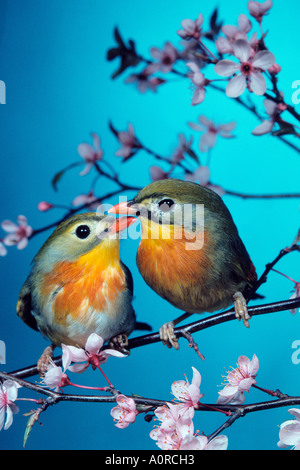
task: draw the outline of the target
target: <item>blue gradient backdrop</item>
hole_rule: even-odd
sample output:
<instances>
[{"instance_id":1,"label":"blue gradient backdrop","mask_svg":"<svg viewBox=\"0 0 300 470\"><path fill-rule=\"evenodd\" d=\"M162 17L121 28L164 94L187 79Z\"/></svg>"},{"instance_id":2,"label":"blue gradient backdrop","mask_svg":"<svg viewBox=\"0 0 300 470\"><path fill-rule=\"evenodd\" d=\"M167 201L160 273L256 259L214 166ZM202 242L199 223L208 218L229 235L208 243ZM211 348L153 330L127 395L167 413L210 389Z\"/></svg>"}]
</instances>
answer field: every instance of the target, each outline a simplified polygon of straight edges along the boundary
<instances>
[{"instance_id":1,"label":"blue gradient backdrop","mask_svg":"<svg viewBox=\"0 0 300 470\"><path fill-rule=\"evenodd\" d=\"M57 220L63 214L57 211L42 214L37 209L38 201L45 200L58 203L69 203L80 193L88 191L92 176L78 177L78 168L65 175L56 194L49 183L55 172L78 159L77 144L89 140L91 131L99 133L105 155L122 174L123 181L144 186L150 182L148 167L155 162L143 153L124 166L114 154L119 147L107 126L110 119L118 129L126 129L129 122L133 123L136 133L145 144L163 155L170 155L177 144L177 136L181 131L187 136L194 135L196 150L199 136L188 127L187 121L196 121L201 113L221 123L237 120L236 138L217 142L211 161L212 179L229 189L249 193L299 192L300 155L273 137L251 137L251 131L258 123L257 119L225 96L209 90L205 102L201 106L191 107L192 91L187 81L172 76L169 84L160 88L157 93L138 94L136 87L124 84L125 75L114 81L110 78L118 63L106 62L106 50L114 44L112 33L117 24L124 38L135 38L139 53L149 56L150 46L162 47L166 40L180 44L176 32L184 18L196 18L201 10L206 21L216 5L225 24L235 24L239 13L247 13L247 1L219 0L215 2L170 0L143 2L135 0L106 2L99 0L0 0L0 77L7 85L7 104L0 107L1 157L0 191L1 209L0 219L15 219L23 213L35 229ZM224 369L234 365L240 355L257 355L260 361L258 384L269 389L278 388L292 395L300 395L300 366L292 363L292 341L300 339L299 315L283 312L252 318L249 331L236 321L221 325L194 335L207 360L203 361L181 340L181 350L177 352L156 344L134 350L129 358L123 360L111 359L104 367L111 381L125 394L135 393L147 397L170 399L171 381L182 379L185 372L190 379L194 365L202 374L201 390L207 402L215 402ZM156 449L155 442L148 437L154 423L146 423L140 415L135 424L124 430L116 429L110 414L111 405L65 403L50 408L41 418L42 426L35 425L27 445L27 449ZM276 256L280 249L292 242L299 228L299 200L243 200L227 196L223 198L231 212L259 273L263 271L265 264ZM0 339L6 341L7 363L0 368L9 371L34 364L47 342L18 319L14 311L19 291L29 271L32 258L50 233L36 236L22 252L10 247L8 255L0 260L1 278ZM279 85L290 103L292 94L292 81L299 79L298 20L295 0L275 0L275 5L264 21L264 30L269 30L267 42L282 68ZM227 430L230 449L277 449L279 424L290 417L286 408L251 414ZM135 281L134 305L139 319L151 323L155 332L164 322L177 317L177 310L153 293L144 283L134 263L138 241L123 240L121 257L131 270ZM20 412L9 429L0 433L0 449L21 449L26 420L22 415L33 407L20 401ZM268 302L289 298L293 284L274 272L260 290ZM224 415L216 413L198 413L195 419L195 428L209 435L224 421ZM299 253L294 253L283 259L278 268L300 282ZM88 372L78 378L78 383L103 386L101 374ZM266 400L267 396L252 389L245 402ZM113 187L103 180L103 190L108 191ZM28 391L21 389L20 396L33 396Z\"/></svg>"}]
</instances>

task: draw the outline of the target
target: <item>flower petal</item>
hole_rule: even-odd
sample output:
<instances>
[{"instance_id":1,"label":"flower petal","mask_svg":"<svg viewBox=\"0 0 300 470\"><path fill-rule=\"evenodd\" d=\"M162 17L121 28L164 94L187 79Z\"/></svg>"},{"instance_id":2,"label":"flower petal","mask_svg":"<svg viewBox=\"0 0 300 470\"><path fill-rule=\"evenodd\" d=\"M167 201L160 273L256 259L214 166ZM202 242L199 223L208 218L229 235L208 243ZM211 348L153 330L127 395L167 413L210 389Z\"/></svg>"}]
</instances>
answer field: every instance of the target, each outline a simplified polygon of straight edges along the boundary
<instances>
[{"instance_id":1,"label":"flower petal","mask_svg":"<svg viewBox=\"0 0 300 470\"><path fill-rule=\"evenodd\" d=\"M294 416L295 416L298 422L300 422L300 409L296 408L291 408L293 409L289 409L288 412Z\"/></svg>"},{"instance_id":2,"label":"flower petal","mask_svg":"<svg viewBox=\"0 0 300 470\"><path fill-rule=\"evenodd\" d=\"M119 357L126 357L126 355L116 350L112 349L106 349L100 352L101 358L103 357L105 358L110 356Z\"/></svg>"},{"instance_id":3,"label":"flower petal","mask_svg":"<svg viewBox=\"0 0 300 470\"><path fill-rule=\"evenodd\" d=\"M247 378L240 381L238 386L239 392L243 392L247 391L247 393L255 381L251 378Z\"/></svg>"},{"instance_id":4,"label":"flower petal","mask_svg":"<svg viewBox=\"0 0 300 470\"><path fill-rule=\"evenodd\" d=\"M4 430L7 430L11 425L13 421L13 414L11 409L8 405L6 408L6 419L4 427Z\"/></svg>"},{"instance_id":5,"label":"flower petal","mask_svg":"<svg viewBox=\"0 0 300 470\"><path fill-rule=\"evenodd\" d=\"M4 424L5 418L5 409L4 405L1 409L0 407L0 432L2 429Z\"/></svg>"},{"instance_id":6,"label":"flower petal","mask_svg":"<svg viewBox=\"0 0 300 470\"><path fill-rule=\"evenodd\" d=\"M92 136L94 149L98 152L100 152L100 136L99 138L98 134L92 132L91 135Z\"/></svg>"},{"instance_id":7,"label":"flower petal","mask_svg":"<svg viewBox=\"0 0 300 470\"><path fill-rule=\"evenodd\" d=\"M94 153L95 152L91 145L87 143L80 143L82 144L78 145L77 150L80 156L86 160L88 160L93 159Z\"/></svg>"},{"instance_id":8,"label":"flower petal","mask_svg":"<svg viewBox=\"0 0 300 470\"><path fill-rule=\"evenodd\" d=\"M186 32L190 34L193 34L195 29L195 24L193 20L189 19L184 19L181 23L181 25L185 31Z\"/></svg>"},{"instance_id":9,"label":"flower petal","mask_svg":"<svg viewBox=\"0 0 300 470\"><path fill-rule=\"evenodd\" d=\"M246 33L248 33L251 29L252 25L251 22L246 15L242 14L240 14L238 18L238 23L240 30Z\"/></svg>"},{"instance_id":10,"label":"flower petal","mask_svg":"<svg viewBox=\"0 0 300 470\"><path fill-rule=\"evenodd\" d=\"M233 43L233 47L234 55L242 62L247 62L250 57L251 53L251 49L247 41L240 39Z\"/></svg>"},{"instance_id":11,"label":"flower petal","mask_svg":"<svg viewBox=\"0 0 300 470\"><path fill-rule=\"evenodd\" d=\"M214 128L215 126L213 121L209 119L204 115L200 115L198 119L201 124L202 124L209 129L210 128Z\"/></svg>"},{"instance_id":12,"label":"flower petal","mask_svg":"<svg viewBox=\"0 0 300 470\"><path fill-rule=\"evenodd\" d=\"M240 75L233 77L229 82L226 88L226 95L229 97L236 98L240 96L244 91L246 87L246 79L244 75Z\"/></svg>"},{"instance_id":13,"label":"flower petal","mask_svg":"<svg viewBox=\"0 0 300 470\"><path fill-rule=\"evenodd\" d=\"M188 125L193 129L197 131L203 131L203 126L201 126L198 124L192 122L188 122Z\"/></svg>"},{"instance_id":14,"label":"flower petal","mask_svg":"<svg viewBox=\"0 0 300 470\"><path fill-rule=\"evenodd\" d=\"M274 115L277 108L277 103L269 99L265 99L263 103L266 111L269 116L273 116Z\"/></svg>"},{"instance_id":15,"label":"flower petal","mask_svg":"<svg viewBox=\"0 0 300 470\"><path fill-rule=\"evenodd\" d=\"M249 374L252 376L256 375L258 371L259 367L259 361L256 355L254 354L249 366Z\"/></svg>"},{"instance_id":16,"label":"flower petal","mask_svg":"<svg viewBox=\"0 0 300 470\"><path fill-rule=\"evenodd\" d=\"M250 75L250 82L251 90L257 95L264 95L264 92L265 94L267 88L266 81L262 73L258 72L252 72Z\"/></svg>"},{"instance_id":17,"label":"flower petal","mask_svg":"<svg viewBox=\"0 0 300 470\"><path fill-rule=\"evenodd\" d=\"M262 121L262 123L253 129L252 134L258 136L266 134L272 131L274 124L275 123L271 120L264 120L266 121Z\"/></svg>"},{"instance_id":18,"label":"flower petal","mask_svg":"<svg viewBox=\"0 0 300 470\"><path fill-rule=\"evenodd\" d=\"M252 63L253 66L261 69L266 70L272 66L275 62L276 60L274 55L270 51L264 50L256 53L253 58Z\"/></svg>"},{"instance_id":19,"label":"flower petal","mask_svg":"<svg viewBox=\"0 0 300 470\"><path fill-rule=\"evenodd\" d=\"M2 229L9 233L13 233L17 231L18 230L18 226L13 222L9 220L4 220L1 224Z\"/></svg>"},{"instance_id":20,"label":"flower petal","mask_svg":"<svg viewBox=\"0 0 300 470\"><path fill-rule=\"evenodd\" d=\"M16 383L12 380L5 380L3 384L6 390L8 400L13 401L14 401L17 399L18 393L18 388L19 388Z\"/></svg>"},{"instance_id":21,"label":"flower petal","mask_svg":"<svg viewBox=\"0 0 300 470\"><path fill-rule=\"evenodd\" d=\"M202 185L207 185L208 182L210 177L210 171L209 167L204 165L201 165L195 170L194 175L195 180L199 182L201 186Z\"/></svg>"},{"instance_id":22,"label":"flower petal","mask_svg":"<svg viewBox=\"0 0 300 470\"><path fill-rule=\"evenodd\" d=\"M294 420L293 424L289 424L280 429L279 436L280 438L280 442L285 445L291 446L299 444L300 440L300 427L298 422Z\"/></svg>"},{"instance_id":23,"label":"flower petal","mask_svg":"<svg viewBox=\"0 0 300 470\"><path fill-rule=\"evenodd\" d=\"M236 26L230 25L224 25L221 29L225 36L230 39L234 39L235 37L239 32L238 28Z\"/></svg>"},{"instance_id":24,"label":"flower petal","mask_svg":"<svg viewBox=\"0 0 300 470\"><path fill-rule=\"evenodd\" d=\"M228 444L228 440L227 436L223 435L219 435L212 439L207 445L207 450L227 450Z\"/></svg>"},{"instance_id":25,"label":"flower petal","mask_svg":"<svg viewBox=\"0 0 300 470\"><path fill-rule=\"evenodd\" d=\"M200 151L205 152L209 149L214 147L216 143L217 136L216 132L207 132L201 136L199 144Z\"/></svg>"},{"instance_id":26,"label":"flower petal","mask_svg":"<svg viewBox=\"0 0 300 470\"><path fill-rule=\"evenodd\" d=\"M0 242L0 256L6 256L7 252L7 250L2 242Z\"/></svg>"},{"instance_id":27,"label":"flower petal","mask_svg":"<svg viewBox=\"0 0 300 470\"><path fill-rule=\"evenodd\" d=\"M194 93L191 104L194 106L195 105L199 104L203 102L205 98L205 92L203 87L199 88L197 88Z\"/></svg>"},{"instance_id":28,"label":"flower petal","mask_svg":"<svg viewBox=\"0 0 300 470\"><path fill-rule=\"evenodd\" d=\"M28 238L24 237L17 243L17 249L21 250L25 248L28 244Z\"/></svg>"},{"instance_id":29,"label":"flower petal","mask_svg":"<svg viewBox=\"0 0 300 470\"><path fill-rule=\"evenodd\" d=\"M231 60L225 59L220 61L215 65L214 69L217 74L225 77L229 77L235 73L240 69L240 65L233 61Z\"/></svg>"},{"instance_id":30,"label":"flower petal","mask_svg":"<svg viewBox=\"0 0 300 470\"><path fill-rule=\"evenodd\" d=\"M99 351L103 346L104 342L101 336L97 335L96 333L92 333L88 338L85 345L85 350L91 354L97 354Z\"/></svg>"}]
</instances>

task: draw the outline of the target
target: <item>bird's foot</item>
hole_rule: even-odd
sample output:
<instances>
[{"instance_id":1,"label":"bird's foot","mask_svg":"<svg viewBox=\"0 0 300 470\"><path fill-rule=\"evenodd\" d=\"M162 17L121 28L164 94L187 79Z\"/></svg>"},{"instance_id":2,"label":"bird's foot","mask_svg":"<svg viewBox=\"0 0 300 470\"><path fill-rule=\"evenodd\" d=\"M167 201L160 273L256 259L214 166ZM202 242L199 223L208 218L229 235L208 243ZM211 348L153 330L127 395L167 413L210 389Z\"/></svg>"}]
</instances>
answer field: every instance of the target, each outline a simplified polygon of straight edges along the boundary
<instances>
[{"instance_id":1,"label":"bird's foot","mask_svg":"<svg viewBox=\"0 0 300 470\"><path fill-rule=\"evenodd\" d=\"M250 318L251 318L248 312L246 300L241 292L236 292L233 297L234 301L235 317L239 320L242 318L244 325L248 328L250 327L249 322Z\"/></svg>"},{"instance_id":2,"label":"bird's foot","mask_svg":"<svg viewBox=\"0 0 300 470\"><path fill-rule=\"evenodd\" d=\"M109 347L110 347L124 354L128 355L130 354L130 350L128 348L128 338L126 334L120 334L110 339L109 343Z\"/></svg>"},{"instance_id":3,"label":"bird's foot","mask_svg":"<svg viewBox=\"0 0 300 470\"><path fill-rule=\"evenodd\" d=\"M37 369L40 376L43 377L45 374L47 370L48 366L51 361L53 357L53 352L55 348L56 347L52 344L46 348L45 349L42 354L37 363Z\"/></svg>"},{"instance_id":4,"label":"bird's foot","mask_svg":"<svg viewBox=\"0 0 300 470\"><path fill-rule=\"evenodd\" d=\"M162 326L159 330L160 339L165 346L166 344L168 348L174 347L174 349L179 350L179 346L178 339L175 334L174 331L174 327L175 325L173 321L172 321L162 325Z\"/></svg>"}]
</instances>

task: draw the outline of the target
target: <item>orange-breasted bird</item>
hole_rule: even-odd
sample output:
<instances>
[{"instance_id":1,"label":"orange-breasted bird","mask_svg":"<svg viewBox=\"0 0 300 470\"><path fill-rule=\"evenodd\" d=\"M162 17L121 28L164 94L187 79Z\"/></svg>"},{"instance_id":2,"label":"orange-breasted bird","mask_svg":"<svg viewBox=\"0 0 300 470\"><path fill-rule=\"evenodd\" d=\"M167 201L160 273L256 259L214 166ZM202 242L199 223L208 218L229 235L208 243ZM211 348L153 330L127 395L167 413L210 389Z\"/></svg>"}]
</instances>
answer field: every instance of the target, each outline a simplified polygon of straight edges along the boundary
<instances>
[{"instance_id":1,"label":"orange-breasted bird","mask_svg":"<svg viewBox=\"0 0 300 470\"><path fill-rule=\"evenodd\" d=\"M40 362L40 371L44 371L54 347L63 344L83 347L90 333L97 333L106 341L121 335L129 335L136 326L136 316L132 306L133 284L131 273L120 259L119 249L120 241L117 233L129 226L136 218L118 218L92 213L83 213L72 217L60 224L44 244L33 260L33 267L20 293L17 305L17 313L26 324L39 331L53 343L46 348Z\"/></svg>"},{"instance_id":2,"label":"orange-breasted bird","mask_svg":"<svg viewBox=\"0 0 300 470\"><path fill-rule=\"evenodd\" d=\"M140 272L145 281L155 292L185 313L173 321L165 324L160 329L160 336L164 344L179 349L178 340L174 333L174 326L193 313L212 312L226 308L234 303L236 318L242 318L245 325L249 328L247 305L245 298L257 280L256 270L240 237L236 226L228 209L219 195L207 188L194 183L175 179L166 179L151 183L140 191L133 200L115 205L109 212L136 216L140 219L142 230L141 239L137 253L137 264Z\"/></svg>"}]
</instances>

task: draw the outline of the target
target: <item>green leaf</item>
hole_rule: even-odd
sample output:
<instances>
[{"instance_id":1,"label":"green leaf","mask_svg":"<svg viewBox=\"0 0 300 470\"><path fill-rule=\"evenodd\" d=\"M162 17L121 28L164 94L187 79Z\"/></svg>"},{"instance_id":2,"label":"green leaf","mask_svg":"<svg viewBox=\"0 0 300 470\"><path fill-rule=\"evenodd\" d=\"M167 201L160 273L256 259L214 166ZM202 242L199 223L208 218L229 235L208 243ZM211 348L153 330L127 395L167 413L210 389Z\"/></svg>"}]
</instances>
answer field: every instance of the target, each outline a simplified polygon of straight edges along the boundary
<instances>
[{"instance_id":1,"label":"green leaf","mask_svg":"<svg viewBox=\"0 0 300 470\"><path fill-rule=\"evenodd\" d=\"M67 171L76 166L82 165L84 163L82 162L76 162L68 166L54 175L51 182L53 188L56 192L58 190L57 185L59 181L60 181L62 177Z\"/></svg>"},{"instance_id":2,"label":"green leaf","mask_svg":"<svg viewBox=\"0 0 300 470\"><path fill-rule=\"evenodd\" d=\"M199 164L200 164L200 161L198 157L195 152L191 149L188 149L186 153L192 158Z\"/></svg>"},{"instance_id":3,"label":"green leaf","mask_svg":"<svg viewBox=\"0 0 300 470\"><path fill-rule=\"evenodd\" d=\"M41 410L42 409L39 409L35 411L34 410L30 412L25 414L25 416L26 416L30 415L29 419L27 423L24 435L23 444L24 449L31 431L34 424L38 421Z\"/></svg>"}]
</instances>

